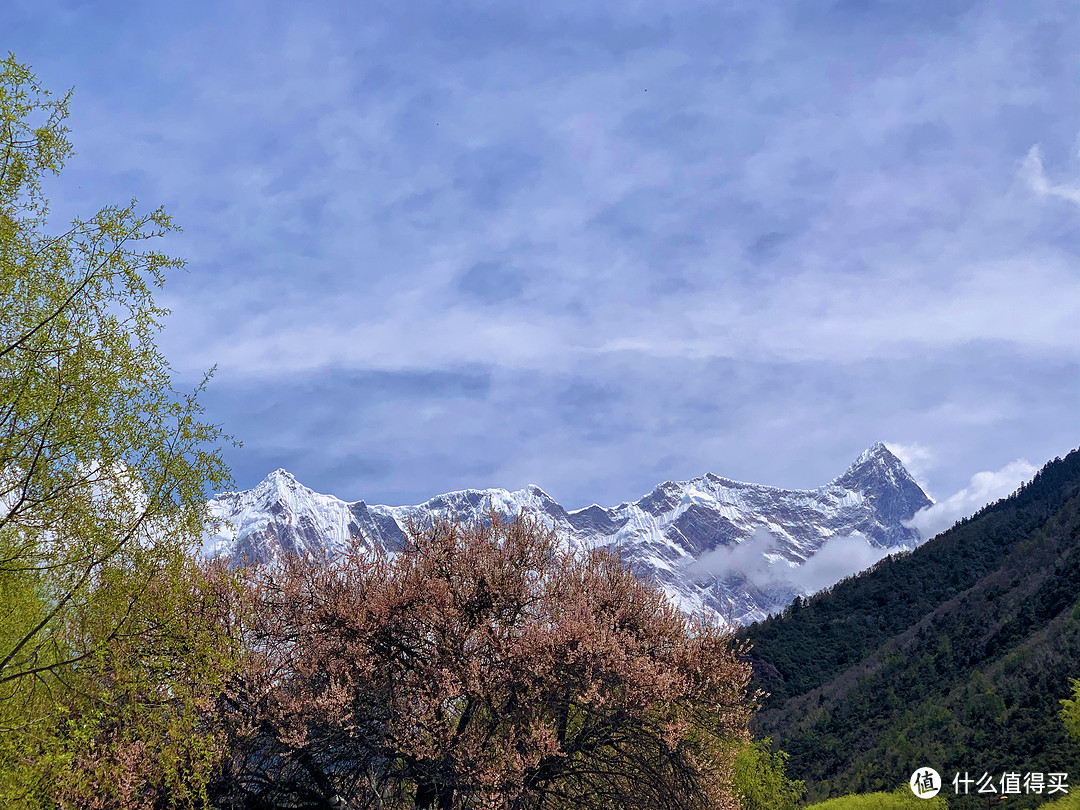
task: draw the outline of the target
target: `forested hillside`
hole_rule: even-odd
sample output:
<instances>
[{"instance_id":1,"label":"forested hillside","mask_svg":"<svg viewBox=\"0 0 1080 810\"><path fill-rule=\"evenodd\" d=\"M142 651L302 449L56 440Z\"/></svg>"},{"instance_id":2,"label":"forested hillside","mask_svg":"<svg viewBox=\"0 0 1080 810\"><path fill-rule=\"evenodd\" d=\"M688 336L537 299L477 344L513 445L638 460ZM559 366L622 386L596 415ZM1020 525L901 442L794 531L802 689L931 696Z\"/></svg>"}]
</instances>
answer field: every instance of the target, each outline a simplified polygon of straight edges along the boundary
<instances>
[{"instance_id":1,"label":"forested hillside","mask_svg":"<svg viewBox=\"0 0 1080 810\"><path fill-rule=\"evenodd\" d=\"M758 734L771 736L790 756L790 775L806 780L810 800L843 794L895 788L918 766L934 766L949 782L954 772L1071 771L1079 778L1080 754L1058 718L1059 700L1069 695L1069 678L1080 674L1080 450L1048 463L1031 483L910 553L888 558L864 574L840 583L828 592L794 604L783 614L747 628L756 681L770 693L756 722ZM1010 807L1032 806L1047 796L1012 796Z\"/></svg>"}]
</instances>

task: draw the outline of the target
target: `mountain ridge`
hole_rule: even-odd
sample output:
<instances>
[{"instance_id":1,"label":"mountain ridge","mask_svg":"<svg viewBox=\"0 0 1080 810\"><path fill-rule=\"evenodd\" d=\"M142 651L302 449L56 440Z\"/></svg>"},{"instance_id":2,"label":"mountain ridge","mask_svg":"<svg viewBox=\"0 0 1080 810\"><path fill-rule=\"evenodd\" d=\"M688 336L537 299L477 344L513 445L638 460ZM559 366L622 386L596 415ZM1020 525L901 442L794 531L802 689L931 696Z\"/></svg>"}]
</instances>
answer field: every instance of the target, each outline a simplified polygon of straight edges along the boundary
<instances>
[{"instance_id":1,"label":"mountain ridge","mask_svg":"<svg viewBox=\"0 0 1080 810\"><path fill-rule=\"evenodd\" d=\"M878 552L913 548L920 540L917 531L903 524L931 502L894 454L880 441L865 450L840 476L815 489L794 490L736 481L709 473L682 482L665 481L638 499L607 508L596 504L568 511L536 484L514 491L497 488L461 490L437 495L418 505L390 506L346 501L308 489L289 472L279 467L251 490L220 494L209 502L210 512L220 523L203 541L203 554L228 557L232 562L273 559L282 553L338 553L353 543L382 545L392 551L403 547L406 523L436 517L473 522L492 510L501 515L531 514L556 531L573 547L617 549L635 572L655 580L686 612L712 611L741 624L783 609L801 590L786 576L836 538L858 537ZM746 569L711 570L697 565L705 555L742 548L742 557L753 556L748 540L761 545L762 564Z\"/></svg>"}]
</instances>

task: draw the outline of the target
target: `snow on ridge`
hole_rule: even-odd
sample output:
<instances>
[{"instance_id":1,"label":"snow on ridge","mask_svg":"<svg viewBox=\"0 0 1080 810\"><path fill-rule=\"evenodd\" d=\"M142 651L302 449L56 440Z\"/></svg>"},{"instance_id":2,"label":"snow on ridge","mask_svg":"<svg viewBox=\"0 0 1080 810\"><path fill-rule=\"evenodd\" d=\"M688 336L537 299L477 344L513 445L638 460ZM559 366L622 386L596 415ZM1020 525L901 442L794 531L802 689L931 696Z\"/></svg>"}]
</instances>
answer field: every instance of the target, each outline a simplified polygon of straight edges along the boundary
<instances>
[{"instance_id":1,"label":"snow on ridge","mask_svg":"<svg viewBox=\"0 0 1080 810\"><path fill-rule=\"evenodd\" d=\"M899 462L880 442L863 452L843 475L816 489L794 490L737 482L710 473L684 482L664 482L637 500L612 507L590 506L568 512L536 484L514 491L498 488L462 490L439 495L415 506L366 505L364 501L348 502L310 490L284 469L277 469L251 490L218 495L207 506L220 525L204 539L203 554L233 559L272 559L284 552L339 551L354 542L398 543L409 521L439 516L468 521L480 520L489 510L504 515L525 513L535 517L575 548L615 548L637 573L653 578L686 611L712 610L743 622L761 618L791 601L798 591L788 584L753 580L759 569L694 569L702 559L715 559L719 549L737 550L749 541L769 537L773 545L760 549L760 566L799 566L835 537L862 536L873 548L898 550L915 546L919 535L901 524L930 501Z\"/></svg>"}]
</instances>

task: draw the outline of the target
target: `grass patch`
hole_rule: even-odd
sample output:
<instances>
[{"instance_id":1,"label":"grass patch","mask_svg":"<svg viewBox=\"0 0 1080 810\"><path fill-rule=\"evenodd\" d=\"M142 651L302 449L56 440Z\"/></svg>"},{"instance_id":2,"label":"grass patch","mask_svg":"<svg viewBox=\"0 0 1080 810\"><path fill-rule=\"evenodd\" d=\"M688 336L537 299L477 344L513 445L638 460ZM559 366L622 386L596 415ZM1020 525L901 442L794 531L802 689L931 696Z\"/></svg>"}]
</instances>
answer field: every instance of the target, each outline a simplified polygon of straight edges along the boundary
<instances>
[{"instance_id":1,"label":"grass patch","mask_svg":"<svg viewBox=\"0 0 1080 810\"><path fill-rule=\"evenodd\" d=\"M944 796L940 795L931 799L921 799L915 796L906 785L892 792L882 792L842 796L808 806L805 810L948 810L948 805ZM1048 804L1047 808L1054 807L1055 810L1080 810L1071 806L1056 807Z\"/></svg>"},{"instance_id":2,"label":"grass patch","mask_svg":"<svg viewBox=\"0 0 1080 810\"><path fill-rule=\"evenodd\" d=\"M1056 799L1042 805L1038 810L1080 810L1080 793L1071 793Z\"/></svg>"}]
</instances>

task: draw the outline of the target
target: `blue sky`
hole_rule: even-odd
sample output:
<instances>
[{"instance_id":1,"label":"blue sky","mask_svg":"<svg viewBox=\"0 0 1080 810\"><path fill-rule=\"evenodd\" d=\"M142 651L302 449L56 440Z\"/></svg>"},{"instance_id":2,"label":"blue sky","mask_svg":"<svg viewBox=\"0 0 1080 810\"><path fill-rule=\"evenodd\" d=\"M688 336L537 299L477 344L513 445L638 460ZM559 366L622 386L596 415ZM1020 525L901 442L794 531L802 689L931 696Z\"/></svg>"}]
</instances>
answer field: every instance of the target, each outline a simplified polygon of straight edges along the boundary
<instances>
[{"instance_id":1,"label":"blue sky","mask_svg":"<svg viewBox=\"0 0 1080 810\"><path fill-rule=\"evenodd\" d=\"M49 189L57 222L136 196L149 208L163 203L185 230L162 246L189 261L160 297L173 312L161 341L184 386L216 363L206 411L245 445L227 452L239 487L247 488L280 465L315 489L369 502L410 503L456 488L538 484L569 508L635 499L661 481L715 474L798 489L826 483L874 440L889 442L937 498L1005 494L1023 473L1080 444L1080 14L1061 2L671 2L118 3L6 0L0 13L1 43L54 90L76 88L69 122L78 154Z\"/></svg>"}]
</instances>

